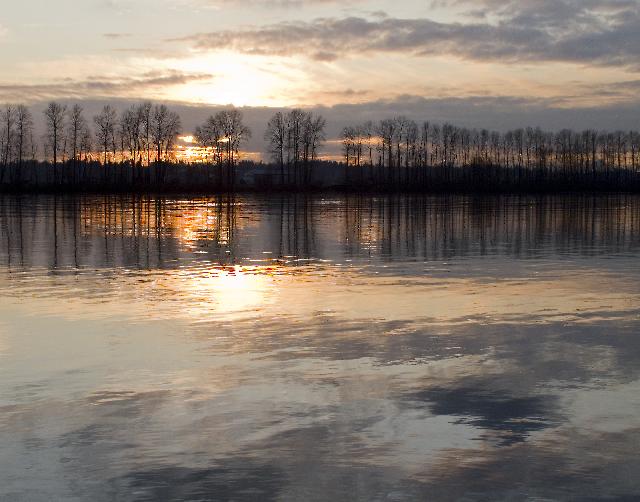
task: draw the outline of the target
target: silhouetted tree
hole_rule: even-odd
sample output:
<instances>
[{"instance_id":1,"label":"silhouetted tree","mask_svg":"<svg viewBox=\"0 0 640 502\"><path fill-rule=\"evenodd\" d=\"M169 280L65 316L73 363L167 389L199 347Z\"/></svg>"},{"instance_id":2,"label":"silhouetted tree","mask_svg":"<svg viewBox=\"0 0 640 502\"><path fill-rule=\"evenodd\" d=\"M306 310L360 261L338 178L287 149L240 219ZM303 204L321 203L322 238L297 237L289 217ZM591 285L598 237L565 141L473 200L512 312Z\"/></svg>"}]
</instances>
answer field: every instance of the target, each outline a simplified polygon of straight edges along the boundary
<instances>
[{"instance_id":1,"label":"silhouetted tree","mask_svg":"<svg viewBox=\"0 0 640 502\"><path fill-rule=\"evenodd\" d=\"M301 182L307 185L310 181L312 165L317 159L318 151L326 139L325 133L326 121L322 116L317 116L310 112L306 112L300 109L293 109L285 114L280 112L273 116L267 125L267 130L265 134L265 139L268 143L268 149L274 159L280 166L281 183L285 185L285 166L286 168L286 183L298 186Z\"/></svg>"},{"instance_id":2,"label":"silhouetted tree","mask_svg":"<svg viewBox=\"0 0 640 502\"><path fill-rule=\"evenodd\" d=\"M101 150L103 155L103 162L106 166L109 160L108 155L110 151L115 151L115 135L117 112L109 105L105 105L100 113L94 117L94 121L96 128L95 134L97 143L101 146Z\"/></svg>"},{"instance_id":3,"label":"silhouetted tree","mask_svg":"<svg viewBox=\"0 0 640 502\"><path fill-rule=\"evenodd\" d=\"M285 152L287 137L287 127L284 115L282 112L277 112L268 122L264 138L268 145L268 150L274 161L278 164L280 171L281 184L284 185L285 181L285 174L284 170L285 164Z\"/></svg>"},{"instance_id":4,"label":"silhouetted tree","mask_svg":"<svg viewBox=\"0 0 640 502\"><path fill-rule=\"evenodd\" d=\"M82 135L87 127L87 123L83 113L83 108L79 105L75 104L72 108L69 113L67 129L69 138L69 142L68 146L73 169L73 179L75 183L79 157L80 155Z\"/></svg>"},{"instance_id":5,"label":"silhouetted tree","mask_svg":"<svg viewBox=\"0 0 640 502\"><path fill-rule=\"evenodd\" d=\"M305 179L305 183L309 185L312 166L317 159L319 149L326 140L325 127L326 129L326 120L321 116L315 116L311 113L307 113L304 124L303 135L303 163Z\"/></svg>"},{"instance_id":6,"label":"silhouetted tree","mask_svg":"<svg viewBox=\"0 0 640 502\"><path fill-rule=\"evenodd\" d=\"M54 172L54 182L59 183L58 170L58 154L63 151L64 139L64 124L66 113L66 107L55 102L51 102L44 112L46 125L46 134L48 150L52 157Z\"/></svg>"},{"instance_id":7,"label":"silhouetted tree","mask_svg":"<svg viewBox=\"0 0 640 502\"><path fill-rule=\"evenodd\" d=\"M0 182L3 182L11 160L11 149L13 141L15 120L15 108L11 105L7 105L0 116L2 123L2 131L0 147L1 151L2 167L0 174Z\"/></svg>"},{"instance_id":8,"label":"silhouetted tree","mask_svg":"<svg viewBox=\"0 0 640 502\"><path fill-rule=\"evenodd\" d=\"M243 122L243 115L239 110L234 109L220 112L216 117L223 135L223 141L226 151L225 155L227 166L228 185L233 189L235 186L235 163L240 145L251 137L251 131Z\"/></svg>"},{"instance_id":9,"label":"silhouetted tree","mask_svg":"<svg viewBox=\"0 0 640 502\"><path fill-rule=\"evenodd\" d=\"M219 186L222 186L222 174L221 165L222 161L221 148L221 143L223 138L222 125L216 116L210 116L203 125L196 127L195 134L195 139L200 146L210 151L212 155L207 155L206 160L209 167L207 174L208 180L210 180L210 169L211 165L216 164L216 170L218 175L217 180Z\"/></svg>"},{"instance_id":10,"label":"silhouetted tree","mask_svg":"<svg viewBox=\"0 0 640 502\"><path fill-rule=\"evenodd\" d=\"M19 105L16 109L15 144L15 148L17 160L17 167L15 179L18 184L22 181L22 172L24 159L34 147L33 143L33 118L31 113L27 107L23 105Z\"/></svg>"},{"instance_id":11,"label":"silhouetted tree","mask_svg":"<svg viewBox=\"0 0 640 502\"><path fill-rule=\"evenodd\" d=\"M166 175L166 165L163 161L168 158L171 150L175 143L175 139L181 130L181 124L180 117L176 113L171 111L164 105L156 105L153 109L151 120L151 136L156 152L156 182L162 183Z\"/></svg>"}]
</instances>

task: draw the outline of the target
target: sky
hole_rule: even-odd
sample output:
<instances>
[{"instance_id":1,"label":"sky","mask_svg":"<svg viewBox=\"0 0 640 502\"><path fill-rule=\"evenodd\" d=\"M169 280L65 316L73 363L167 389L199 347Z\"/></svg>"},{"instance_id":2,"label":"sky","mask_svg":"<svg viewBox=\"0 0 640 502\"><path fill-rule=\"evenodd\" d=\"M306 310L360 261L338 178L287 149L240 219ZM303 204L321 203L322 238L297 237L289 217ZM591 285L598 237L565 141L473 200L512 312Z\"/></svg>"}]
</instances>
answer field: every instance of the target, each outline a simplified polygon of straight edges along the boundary
<instances>
[{"instance_id":1,"label":"sky","mask_svg":"<svg viewBox=\"0 0 640 502\"><path fill-rule=\"evenodd\" d=\"M520 126L541 126L549 129L595 127L606 129L640 128L640 0L159 0L7 0L0 9L0 102L24 102L38 108L51 99L84 103L89 111L107 102L123 106L134 100L149 99L170 103L181 113L187 133L213 110L230 104L244 109L249 125L259 129L274 109L299 106L314 109L327 116L330 137L347 123L402 114L415 119L502 130Z\"/></svg>"}]
</instances>

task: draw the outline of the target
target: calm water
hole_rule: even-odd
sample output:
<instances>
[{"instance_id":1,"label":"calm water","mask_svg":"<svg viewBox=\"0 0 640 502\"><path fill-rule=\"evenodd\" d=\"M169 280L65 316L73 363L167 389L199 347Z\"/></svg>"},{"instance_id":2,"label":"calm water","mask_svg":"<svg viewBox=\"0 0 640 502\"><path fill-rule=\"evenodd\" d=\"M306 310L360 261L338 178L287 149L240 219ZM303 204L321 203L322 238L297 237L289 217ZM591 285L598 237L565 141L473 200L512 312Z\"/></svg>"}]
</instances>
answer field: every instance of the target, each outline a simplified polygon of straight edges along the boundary
<instances>
[{"instance_id":1,"label":"calm water","mask_svg":"<svg viewBox=\"0 0 640 502\"><path fill-rule=\"evenodd\" d=\"M0 500L366 500L632 500L640 496L640 198L630 196L533 198L358 198L332 197L169 199L117 197L58 198L44 197L0 197Z\"/></svg>"}]
</instances>

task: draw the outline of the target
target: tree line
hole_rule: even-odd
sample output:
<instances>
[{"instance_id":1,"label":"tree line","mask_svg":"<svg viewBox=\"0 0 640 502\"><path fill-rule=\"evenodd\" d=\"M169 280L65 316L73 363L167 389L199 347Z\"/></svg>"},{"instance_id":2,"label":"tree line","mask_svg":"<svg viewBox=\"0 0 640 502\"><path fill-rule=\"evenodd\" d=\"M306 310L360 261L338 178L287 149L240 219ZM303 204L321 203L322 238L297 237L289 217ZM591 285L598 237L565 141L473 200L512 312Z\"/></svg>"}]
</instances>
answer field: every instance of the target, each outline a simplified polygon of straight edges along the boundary
<instances>
[{"instance_id":1,"label":"tree line","mask_svg":"<svg viewBox=\"0 0 640 502\"><path fill-rule=\"evenodd\" d=\"M402 116L345 127L341 132L342 160L339 164L321 161L320 152L327 139L325 117L300 109L276 112L267 123L264 139L271 163L262 169L270 187L296 189L335 186L356 190L413 190L424 191L457 190L640 189L640 134L634 131L563 130L553 133L536 127L502 132L415 121ZM119 112L109 104L89 119L80 105L67 106L51 101L43 112L45 130L39 142L34 133L34 117L25 105L7 105L0 113L0 185L7 187L35 186L116 189L122 190L174 188L216 190L237 188L240 171L249 164L242 161L240 151L252 133L239 110L232 108L213 115L195 129L194 140L207 154L197 164L175 157L176 140L183 131L180 116L165 105L141 102Z\"/></svg>"},{"instance_id":2,"label":"tree line","mask_svg":"<svg viewBox=\"0 0 640 502\"><path fill-rule=\"evenodd\" d=\"M470 129L447 124L418 123L403 116L374 123L368 122L344 128L341 135L343 158L349 174L362 176L358 183L371 183L393 187L403 186L424 187L433 183L466 185L494 183L498 186L534 186L562 182L569 188L577 183L584 185L592 182L613 185L631 181L637 183L640 164L640 134L636 131L598 131L590 129L578 132L567 129L552 133L538 128L522 128L502 133L485 129ZM377 175L377 179L370 178L373 172Z\"/></svg>"},{"instance_id":3,"label":"tree line","mask_svg":"<svg viewBox=\"0 0 640 502\"><path fill-rule=\"evenodd\" d=\"M181 117L166 106L143 102L119 112L109 104L89 120L80 104L70 107L51 101L43 112L45 130L39 150L37 139L34 135L34 117L25 105L7 105L0 113L0 184L7 183L19 186L24 180L22 174L27 163L36 164L40 158L52 170L51 185L71 185L86 181L88 168L96 169L100 164L103 182L113 184L113 175L121 182L128 181L135 185L150 184L160 185L165 182L168 168L175 162L175 146L177 137L182 133ZM226 183L233 185L234 171L240 147L251 135L251 131L243 123L243 117L240 111L233 109L223 111L208 118L204 124L196 129L196 137L201 147L213 149L212 163L221 166L226 173Z\"/></svg>"}]
</instances>

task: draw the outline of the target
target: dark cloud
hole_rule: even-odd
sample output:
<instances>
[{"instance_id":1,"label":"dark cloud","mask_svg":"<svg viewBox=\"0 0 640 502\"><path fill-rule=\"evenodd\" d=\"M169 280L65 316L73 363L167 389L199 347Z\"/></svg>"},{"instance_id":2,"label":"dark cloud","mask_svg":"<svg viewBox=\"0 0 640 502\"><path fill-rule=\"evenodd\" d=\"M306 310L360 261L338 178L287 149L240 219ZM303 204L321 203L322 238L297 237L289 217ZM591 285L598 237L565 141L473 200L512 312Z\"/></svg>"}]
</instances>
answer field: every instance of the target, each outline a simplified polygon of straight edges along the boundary
<instances>
[{"instance_id":1,"label":"dark cloud","mask_svg":"<svg viewBox=\"0 0 640 502\"><path fill-rule=\"evenodd\" d=\"M637 127L637 118L640 113L640 104L637 100L602 106L578 106L568 107L559 99L553 99L501 96L484 96L428 98L417 96L406 95L358 104L342 104L330 107L318 107L314 109L327 117L330 136L336 137L343 126L358 122L402 115L417 121L429 121L439 123L450 122L461 126L505 130L527 126L538 126L551 130L580 127L602 129L632 129ZM613 87L610 91L617 92Z\"/></svg>"},{"instance_id":2,"label":"dark cloud","mask_svg":"<svg viewBox=\"0 0 640 502\"><path fill-rule=\"evenodd\" d=\"M375 53L396 53L423 56L447 54L470 60L517 62L562 61L586 64L636 66L640 57L640 8L637 2L622 0L618 1L556 2L537 0L521 3L510 2L501 6L491 0L472 3L476 18L466 23L456 22L444 23L425 18L419 19L349 17L345 18L322 18L307 22L286 22L237 30L227 30L196 34L178 40L190 42L200 50L230 49L247 54L285 56L304 55L314 60L323 61ZM467 5L471 2L454 2ZM490 14L496 19L487 19Z\"/></svg>"}]
</instances>

